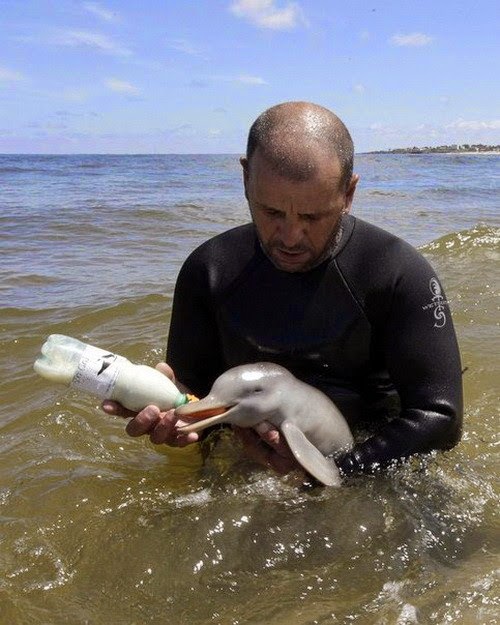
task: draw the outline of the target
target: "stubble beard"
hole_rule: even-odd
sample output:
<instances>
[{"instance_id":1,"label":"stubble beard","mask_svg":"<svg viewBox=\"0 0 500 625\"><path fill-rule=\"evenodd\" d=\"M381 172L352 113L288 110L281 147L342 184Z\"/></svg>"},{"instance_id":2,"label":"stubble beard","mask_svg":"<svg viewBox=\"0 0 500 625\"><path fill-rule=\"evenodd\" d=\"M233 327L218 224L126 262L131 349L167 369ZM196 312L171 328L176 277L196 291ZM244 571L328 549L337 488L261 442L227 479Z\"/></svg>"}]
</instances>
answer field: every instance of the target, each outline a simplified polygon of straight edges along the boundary
<instances>
[{"instance_id":1,"label":"stubble beard","mask_svg":"<svg viewBox=\"0 0 500 625\"><path fill-rule=\"evenodd\" d=\"M286 250L290 252L312 252L311 248L301 245L290 248L284 245L282 241L276 239L264 244L256 228L257 235L262 250L266 256L275 267L280 270L289 273L303 273L311 270L323 263L324 261L333 256L341 240L343 231L342 220L342 214L334 227L334 228L324 248L320 254L312 258L296 268L285 267L274 258L272 253L273 249L279 249Z\"/></svg>"}]
</instances>

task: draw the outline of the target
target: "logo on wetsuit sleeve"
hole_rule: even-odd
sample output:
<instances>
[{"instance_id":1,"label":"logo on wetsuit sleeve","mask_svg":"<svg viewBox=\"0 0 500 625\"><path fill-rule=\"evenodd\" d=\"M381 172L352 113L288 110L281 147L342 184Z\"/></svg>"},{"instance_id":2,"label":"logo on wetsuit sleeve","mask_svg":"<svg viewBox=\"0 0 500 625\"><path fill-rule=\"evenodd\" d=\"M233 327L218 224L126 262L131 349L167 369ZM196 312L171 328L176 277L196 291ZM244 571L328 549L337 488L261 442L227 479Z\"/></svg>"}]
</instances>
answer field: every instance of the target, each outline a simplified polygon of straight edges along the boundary
<instances>
[{"instance_id":1,"label":"logo on wetsuit sleeve","mask_svg":"<svg viewBox=\"0 0 500 625\"><path fill-rule=\"evenodd\" d=\"M445 326L447 320L445 312L445 307L448 303L443 296L441 286L436 278L432 277L429 282L429 289L432 295L432 302L422 307L423 310L432 309L435 321L434 327L441 328Z\"/></svg>"}]
</instances>

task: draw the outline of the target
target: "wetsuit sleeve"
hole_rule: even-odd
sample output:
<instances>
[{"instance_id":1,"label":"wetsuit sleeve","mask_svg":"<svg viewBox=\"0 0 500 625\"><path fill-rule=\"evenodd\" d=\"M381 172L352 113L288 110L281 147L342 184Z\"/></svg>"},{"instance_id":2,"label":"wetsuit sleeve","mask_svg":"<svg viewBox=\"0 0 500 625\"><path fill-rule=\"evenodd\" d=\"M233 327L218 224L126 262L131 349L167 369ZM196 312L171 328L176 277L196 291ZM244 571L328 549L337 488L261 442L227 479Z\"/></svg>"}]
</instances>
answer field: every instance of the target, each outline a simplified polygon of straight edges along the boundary
<instances>
[{"instance_id":1,"label":"wetsuit sleeve","mask_svg":"<svg viewBox=\"0 0 500 625\"><path fill-rule=\"evenodd\" d=\"M173 369L177 379L196 395L202 397L208 393L214 380L223 370L214 309L208 286L208 271L199 253L195 252L186 261L181 269L176 283L167 348L166 360Z\"/></svg>"},{"instance_id":2,"label":"wetsuit sleeve","mask_svg":"<svg viewBox=\"0 0 500 625\"><path fill-rule=\"evenodd\" d=\"M392 297L381 318L376 319L374 328L388 371L401 400L401 411L399 415L384 425L375 435L356 445L339 463L345 473L362 470L367 470L416 453L452 447L460 439L462 420L462 386L460 356L448 302L434 271L427 261L413 249L404 252L399 271L392 288Z\"/></svg>"}]
</instances>

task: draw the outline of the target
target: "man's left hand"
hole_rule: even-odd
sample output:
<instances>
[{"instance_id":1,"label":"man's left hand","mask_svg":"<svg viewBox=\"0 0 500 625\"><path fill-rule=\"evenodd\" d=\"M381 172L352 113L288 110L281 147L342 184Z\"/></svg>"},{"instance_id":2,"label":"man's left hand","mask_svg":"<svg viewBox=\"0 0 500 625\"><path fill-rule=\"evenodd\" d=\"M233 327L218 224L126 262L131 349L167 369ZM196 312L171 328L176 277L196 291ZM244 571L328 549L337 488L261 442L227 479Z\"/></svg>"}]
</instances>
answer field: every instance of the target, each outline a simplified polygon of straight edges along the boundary
<instances>
[{"instance_id":1,"label":"man's left hand","mask_svg":"<svg viewBox=\"0 0 500 625\"><path fill-rule=\"evenodd\" d=\"M242 443L248 457L255 462L267 468L271 468L281 474L286 474L293 470L301 467L294 457L286 442L280 432L273 425L265 421L252 428L244 428L233 426L233 430Z\"/></svg>"}]
</instances>

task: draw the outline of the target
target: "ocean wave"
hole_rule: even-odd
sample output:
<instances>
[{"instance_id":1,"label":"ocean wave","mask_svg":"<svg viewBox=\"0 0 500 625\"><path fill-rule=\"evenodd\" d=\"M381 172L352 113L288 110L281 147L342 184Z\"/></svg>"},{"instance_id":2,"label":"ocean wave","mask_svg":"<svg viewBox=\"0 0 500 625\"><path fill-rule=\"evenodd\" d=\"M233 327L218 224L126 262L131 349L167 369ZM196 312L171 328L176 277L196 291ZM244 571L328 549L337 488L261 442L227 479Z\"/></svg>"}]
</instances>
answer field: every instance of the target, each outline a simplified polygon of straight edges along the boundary
<instances>
[{"instance_id":1,"label":"ocean wave","mask_svg":"<svg viewBox=\"0 0 500 625\"><path fill-rule=\"evenodd\" d=\"M73 165L77 168L80 169L96 169L108 167L110 165L105 161L93 161L89 162L84 162L77 164Z\"/></svg>"},{"instance_id":2,"label":"ocean wave","mask_svg":"<svg viewBox=\"0 0 500 625\"><path fill-rule=\"evenodd\" d=\"M205 207L201 204L192 202L177 202L174 204L174 208L192 209L199 210L204 210Z\"/></svg>"},{"instance_id":3,"label":"ocean wave","mask_svg":"<svg viewBox=\"0 0 500 625\"><path fill-rule=\"evenodd\" d=\"M407 194L400 191L392 191L386 190L388 191L378 189L374 189L367 192L367 195L373 196L396 197L407 197Z\"/></svg>"},{"instance_id":4,"label":"ocean wave","mask_svg":"<svg viewBox=\"0 0 500 625\"><path fill-rule=\"evenodd\" d=\"M15 166L9 167L10 166L0 167L0 174L6 173L7 174L14 174L18 173L20 174L43 173L54 173L52 169L41 168L25 167L27 168Z\"/></svg>"},{"instance_id":5,"label":"ocean wave","mask_svg":"<svg viewBox=\"0 0 500 625\"><path fill-rule=\"evenodd\" d=\"M441 237L425 245L420 248L423 253L430 253L437 254L444 253L448 254L465 255L479 250L498 253L500 238L500 228L482 224L478 224L473 228L448 234Z\"/></svg>"},{"instance_id":6,"label":"ocean wave","mask_svg":"<svg viewBox=\"0 0 500 625\"><path fill-rule=\"evenodd\" d=\"M172 298L167 294L162 294L153 293L141 296L125 298L119 302L108 305L104 305L86 304L78 306L38 308L15 306L4 306L0 311L0 316L12 315L15 316L34 315L41 314L50 316L60 314L62 318L70 318L77 322L85 322L97 316L107 318L112 318L119 315L126 315L132 312L136 313L141 310L159 305L165 306L169 304Z\"/></svg>"},{"instance_id":7,"label":"ocean wave","mask_svg":"<svg viewBox=\"0 0 500 625\"><path fill-rule=\"evenodd\" d=\"M448 156L452 160L459 163L467 163L470 157L476 157L478 156L483 157L487 157L496 156L500 155L500 152L496 151L489 151L481 152L470 152L462 154L452 153L445 153L444 155Z\"/></svg>"},{"instance_id":8,"label":"ocean wave","mask_svg":"<svg viewBox=\"0 0 500 625\"><path fill-rule=\"evenodd\" d=\"M2 286L14 286L18 288L25 286L40 286L48 284L53 284L60 283L61 279L57 277L33 273L29 274L21 274L17 272L10 272L3 276L0 271L0 275L2 278Z\"/></svg>"},{"instance_id":9,"label":"ocean wave","mask_svg":"<svg viewBox=\"0 0 500 625\"><path fill-rule=\"evenodd\" d=\"M423 189L420 191L425 194L429 193L429 194L447 197L454 197L477 196L483 199L489 195L497 194L497 190L493 189L494 188L489 189L485 187L480 187L474 188L471 186L455 186L451 187L443 186L436 186Z\"/></svg>"},{"instance_id":10,"label":"ocean wave","mask_svg":"<svg viewBox=\"0 0 500 625\"><path fill-rule=\"evenodd\" d=\"M45 309L16 307L4 308L0 309L0 362L3 370L7 376L12 367L18 376L20 371L31 370L31 364L42 344L49 334L60 334L72 336L84 342L119 353L135 362L153 365L164 359L171 304L171 298L166 295L151 294L143 297L130 298L114 305L90 305L74 308L66 307Z\"/></svg>"},{"instance_id":11,"label":"ocean wave","mask_svg":"<svg viewBox=\"0 0 500 625\"><path fill-rule=\"evenodd\" d=\"M128 325L130 323L147 330L147 324L159 316L162 322L166 323L172 300L170 295L149 294L144 296L128 298L108 305L96 304L88 304L77 306L56 307L8 306L0 308L0 329L6 330L7 326L23 328L21 335L30 335L36 327L43 327L52 332L71 333L71 327L82 336L109 323Z\"/></svg>"}]
</instances>

